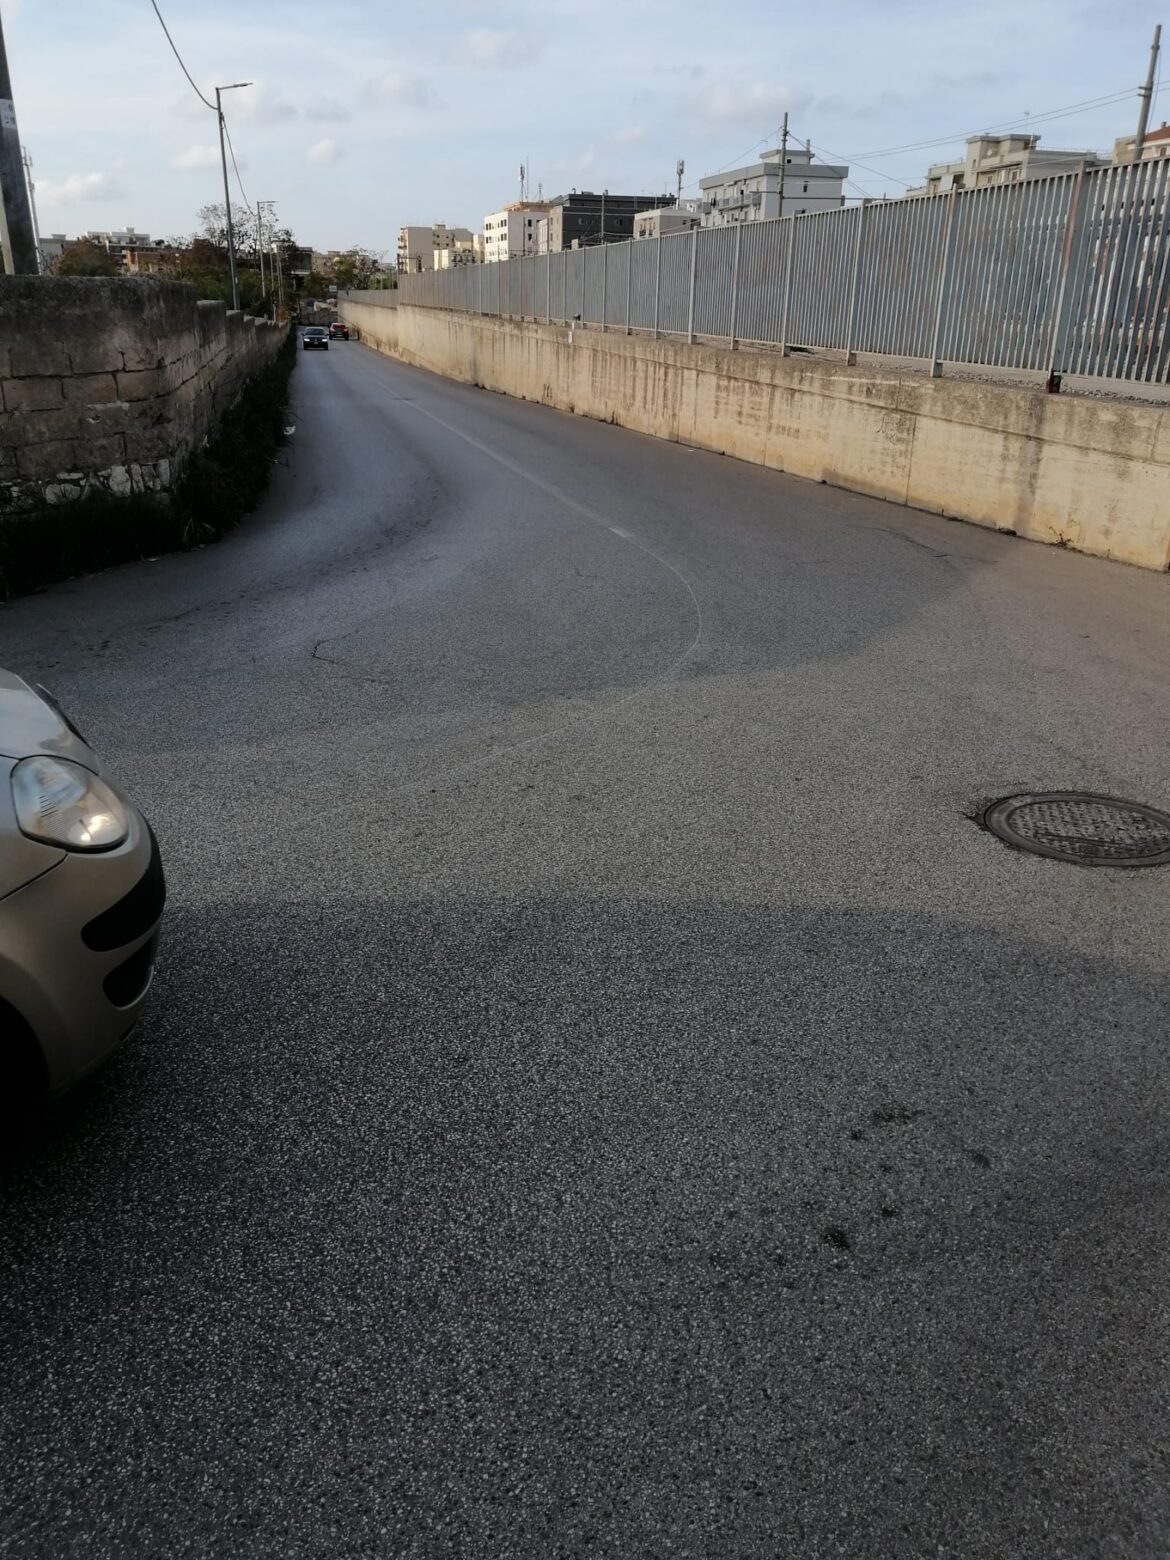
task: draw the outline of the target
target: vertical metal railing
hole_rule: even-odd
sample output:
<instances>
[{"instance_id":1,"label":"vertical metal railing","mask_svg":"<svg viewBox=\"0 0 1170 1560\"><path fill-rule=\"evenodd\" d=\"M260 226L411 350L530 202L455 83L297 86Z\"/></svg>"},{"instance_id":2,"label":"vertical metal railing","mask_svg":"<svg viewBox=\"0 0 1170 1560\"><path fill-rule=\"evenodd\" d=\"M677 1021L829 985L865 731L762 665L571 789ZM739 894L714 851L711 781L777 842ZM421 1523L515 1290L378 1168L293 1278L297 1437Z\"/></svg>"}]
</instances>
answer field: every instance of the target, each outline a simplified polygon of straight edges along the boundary
<instances>
[{"instance_id":1,"label":"vertical metal railing","mask_svg":"<svg viewBox=\"0 0 1170 1560\"><path fill-rule=\"evenodd\" d=\"M573 321L693 340L717 340L919 360L938 373L943 363L990 366L1045 374L1054 389L1063 374L1164 385L1170 370L1170 159L927 196L726 227L715 227L475 267L402 275L397 303L551 321Z\"/></svg>"}]
</instances>

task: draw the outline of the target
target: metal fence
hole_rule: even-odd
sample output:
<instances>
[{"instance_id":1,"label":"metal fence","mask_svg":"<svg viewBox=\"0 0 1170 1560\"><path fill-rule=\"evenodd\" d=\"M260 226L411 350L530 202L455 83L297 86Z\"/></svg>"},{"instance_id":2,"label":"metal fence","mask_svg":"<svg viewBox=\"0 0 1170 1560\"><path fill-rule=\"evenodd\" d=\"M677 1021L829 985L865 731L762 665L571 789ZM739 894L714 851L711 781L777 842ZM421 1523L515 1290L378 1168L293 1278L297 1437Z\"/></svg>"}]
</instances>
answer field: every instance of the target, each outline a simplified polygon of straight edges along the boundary
<instances>
[{"instance_id":1,"label":"metal fence","mask_svg":"<svg viewBox=\"0 0 1170 1560\"><path fill-rule=\"evenodd\" d=\"M1170 355L1170 161L1156 161L936 196L870 203L840 210L671 235L400 277L399 300L404 304L675 336L866 354L927 361L1165 384Z\"/></svg>"}]
</instances>

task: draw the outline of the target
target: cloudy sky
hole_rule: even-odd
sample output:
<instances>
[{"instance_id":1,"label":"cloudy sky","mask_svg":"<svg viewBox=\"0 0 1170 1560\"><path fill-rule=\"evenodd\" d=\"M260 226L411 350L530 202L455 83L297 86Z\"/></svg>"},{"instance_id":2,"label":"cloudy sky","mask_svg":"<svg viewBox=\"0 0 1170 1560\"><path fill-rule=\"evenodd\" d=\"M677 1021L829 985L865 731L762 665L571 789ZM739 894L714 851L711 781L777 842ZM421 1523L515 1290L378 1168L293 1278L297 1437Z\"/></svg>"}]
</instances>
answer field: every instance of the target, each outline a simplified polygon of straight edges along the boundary
<instances>
[{"instance_id":1,"label":"cloudy sky","mask_svg":"<svg viewBox=\"0 0 1170 1560\"><path fill-rule=\"evenodd\" d=\"M440 220L479 228L484 214L518 195L518 163L527 158L546 195L577 187L641 193L673 187L675 159L685 157L687 184L772 143L785 107L795 135L852 166L851 196L894 194L921 177L928 163L960 154L963 134L1032 117L1046 145L1110 149L1115 135L1132 131L1153 23L1170 7L1157 0L794 0L499 0L264 0L158 0L172 33L199 87L251 79L255 86L230 95L230 124L248 199L269 198L304 243L393 252L399 225ZM147 0L0 0L22 138L33 159L42 232L136 225L156 236L190 232L200 205L221 197L215 119L187 85ZM1152 120L1170 118L1170 75Z\"/></svg>"}]
</instances>

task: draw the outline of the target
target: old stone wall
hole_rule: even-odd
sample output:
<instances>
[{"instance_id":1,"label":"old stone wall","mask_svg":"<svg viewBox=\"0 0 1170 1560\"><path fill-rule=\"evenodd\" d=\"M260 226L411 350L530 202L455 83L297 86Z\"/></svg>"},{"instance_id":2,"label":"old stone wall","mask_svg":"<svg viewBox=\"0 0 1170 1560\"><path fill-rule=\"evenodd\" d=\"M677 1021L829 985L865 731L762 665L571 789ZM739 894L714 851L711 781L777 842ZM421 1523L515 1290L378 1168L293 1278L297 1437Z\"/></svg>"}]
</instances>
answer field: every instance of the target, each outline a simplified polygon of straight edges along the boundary
<instances>
[{"instance_id":1,"label":"old stone wall","mask_svg":"<svg viewBox=\"0 0 1170 1560\"><path fill-rule=\"evenodd\" d=\"M287 329L228 310L222 303L199 301L190 285L154 279L34 278L0 277L0 516L60 505L101 491L116 496L167 492L179 481L186 461L231 410L245 382L274 358Z\"/></svg>"}]
</instances>

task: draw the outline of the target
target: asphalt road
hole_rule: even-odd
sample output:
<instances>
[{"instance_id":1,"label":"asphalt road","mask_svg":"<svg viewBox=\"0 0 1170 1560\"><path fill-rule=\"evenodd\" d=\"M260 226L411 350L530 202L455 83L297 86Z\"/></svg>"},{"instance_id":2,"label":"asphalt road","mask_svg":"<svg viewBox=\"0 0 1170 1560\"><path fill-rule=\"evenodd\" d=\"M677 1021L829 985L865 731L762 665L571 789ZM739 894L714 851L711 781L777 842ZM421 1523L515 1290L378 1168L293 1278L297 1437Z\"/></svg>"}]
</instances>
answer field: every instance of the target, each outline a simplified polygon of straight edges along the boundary
<instances>
[{"instance_id":1,"label":"asphalt road","mask_svg":"<svg viewBox=\"0 0 1170 1560\"><path fill-rule=\"evenodd\" d=\"M50 685L141 800L163 843L172 896L153 1006L121 1057L0 1170L1 1553L16 1556L1164 1556L1170 1549L1170 870L1092 872L1011 853L969 819L979 801L1022 790L1087 787L1170 807L1170 580L900 509L450 383L341 343L297 365L293 438L262 511L222 545L64 585L0 613L0 662Z\"/></svg>"}]
</instances>

